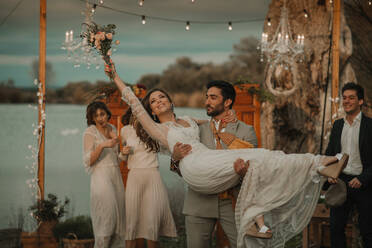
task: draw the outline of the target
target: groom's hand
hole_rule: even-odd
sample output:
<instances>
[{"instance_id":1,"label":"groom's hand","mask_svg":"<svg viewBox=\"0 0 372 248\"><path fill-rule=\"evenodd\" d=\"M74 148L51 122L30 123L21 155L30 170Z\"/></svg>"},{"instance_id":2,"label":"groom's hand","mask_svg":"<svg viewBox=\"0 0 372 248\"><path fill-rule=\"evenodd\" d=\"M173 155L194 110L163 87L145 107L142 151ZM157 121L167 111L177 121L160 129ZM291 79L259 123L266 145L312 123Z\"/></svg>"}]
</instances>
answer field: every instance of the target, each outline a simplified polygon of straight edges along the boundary
<instances>
[{"instance_id":1,"label":"groom's hand","mask_svg":"<svg viewBox=\"0 0 372 248\"><path fill-rule=\"evenodd\" d=\"M182 159L191 152L192 148L191 145L187 144L184 144L180 142L178 142L174 145L173 150L172 159L176 161L178 161Z\"/></svg>"},{"instance_id":2,"label":"groom's hand","mask_svg":"<svg viewBox=\"0 0 372 248\"><path fill-rule=\"evenodd\" d=\"M225 124L230 123L234 123L238 121L236 114L234 110L230 110L228 111L227 111L225 115L222 119L222 123Z\"/></svg>"},{"instance_id":3,"label":"groom's hand","mask_svg":"<svg viewBox=\"0 0 372 248\"><path fill-rule=\"evenodd\" d=\"M236 173L242 177L245 176L246 173L249 166L249 161L248 159L245 163L244 160L239 158L240 159L237 159L234 163L234 169Z\"/></svg>"}]
</instances>

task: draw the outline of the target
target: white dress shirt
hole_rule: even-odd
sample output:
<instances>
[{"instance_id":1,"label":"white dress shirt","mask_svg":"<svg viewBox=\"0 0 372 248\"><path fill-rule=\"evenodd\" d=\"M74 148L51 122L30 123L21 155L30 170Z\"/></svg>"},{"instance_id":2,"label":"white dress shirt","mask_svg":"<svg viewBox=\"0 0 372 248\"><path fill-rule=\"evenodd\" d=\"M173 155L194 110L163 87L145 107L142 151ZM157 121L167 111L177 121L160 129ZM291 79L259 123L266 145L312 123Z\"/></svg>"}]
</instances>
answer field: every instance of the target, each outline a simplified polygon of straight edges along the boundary
<instances>
[{"instance_id":1,"label":"white dress shirt","mask_svg":"<svg viewBox=\"0 0 372 248\"><path fill-rule=\"evenodd\" d=\"M361 111L354 119L352 124L350 125L348 121L344 117L344 124L341 137L341 152L344 153L349 154L349 159L347 165L343 171L345 174L354 175L360 175L363 169L360 157L359 142L360 125L361 119Z\"/></svg>"},{"instance_id":2,"label":"white dress shirt","mask_svg":"<svg viewBox=\"0 0 372 248\"><path fill-rule=\"evenodd\" d=\"M212 118L212 120L214 124L217 131L218 131L220 123L221 123L221 120L216 120ZM221 133L224 132L225 132L225 128L222 128L220 131ZM216 145L217 143L216 139L215 138L214 141Z\"/></svg>"}]
</instances>

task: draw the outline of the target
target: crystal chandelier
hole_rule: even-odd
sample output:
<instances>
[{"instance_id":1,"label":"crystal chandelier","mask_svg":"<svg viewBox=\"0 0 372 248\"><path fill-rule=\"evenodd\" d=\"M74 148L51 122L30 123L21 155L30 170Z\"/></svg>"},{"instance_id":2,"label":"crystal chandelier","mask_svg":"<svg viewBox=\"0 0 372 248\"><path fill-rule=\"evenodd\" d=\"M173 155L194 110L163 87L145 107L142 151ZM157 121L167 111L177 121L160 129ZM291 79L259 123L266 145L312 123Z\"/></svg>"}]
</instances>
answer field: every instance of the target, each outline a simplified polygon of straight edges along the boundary
<instances>
[{"instance_id":1,"label":"crystal chandelier","mask_svg":"<svg viewBox=\"0 0 372 248\"><path fill-rule=\"evenodd\" d=\"M303 61L305 57L304 52L304 46L305 36L301 34L294 36L291 31L288 20L288 10L286 6L286 0L284 0L283 7L281 8L281 12L279 24L271 40L269 42L269 37L267 33L263 33L261 42L257 49L261 49L261 63L266 56L269 67L266 73L265 83L269 91L276 96L283 96L287 97L295 92L299 87L301 80L299 77L298 68L298 63ZM267 25L271 26L270 19Z\"/></svg>"},{"instance_id":2,"label":"crystal chandelier","mask_svg":"<svg viewBox=\"0 0 372 248\"><path fill-rule=\"evenodd\" d=\"M281 10L280 21L278 26L272 39L269 42L269 37L267 33L262 33L261 45L257 48L261 50L261 62L265 61L264 60L264 55L265 55L270 66L274 66L280 64L284 65L285 69L288 69L288 65L295 61L296 62L302 62L304 58L304 40L305 38L303 34L298 34L295 42L289 25L288 18L288 10L286 7L286 0L284 0L283 8L282 6Z\"/></svg>"},{"instance_id":3,"label":"crystal chandelier","mask_svg":"<svg viewBox=\"0 0 372 248\"><path fill-rule=\"evenodd\" d=\"M60 48L67 51L67 56L68 60L74 63L74 68L79 68L83 64L85 64L87 69L90 69L93 65L97 69L99 69L101 60L98 57L98 55L91 46L88 45L86 38L82 39L79 37L74 39L74 34L73 29L65 32L65 40ZM82 13L85 17L84 23L88 24L92 22L93 16L95 12L96 5L91 6L87 0L86 5L86 9ZM82 29L86 28L86 25L82 25ZM100 3L101 5L101 0Z\"/></svg>"}]
</instances>

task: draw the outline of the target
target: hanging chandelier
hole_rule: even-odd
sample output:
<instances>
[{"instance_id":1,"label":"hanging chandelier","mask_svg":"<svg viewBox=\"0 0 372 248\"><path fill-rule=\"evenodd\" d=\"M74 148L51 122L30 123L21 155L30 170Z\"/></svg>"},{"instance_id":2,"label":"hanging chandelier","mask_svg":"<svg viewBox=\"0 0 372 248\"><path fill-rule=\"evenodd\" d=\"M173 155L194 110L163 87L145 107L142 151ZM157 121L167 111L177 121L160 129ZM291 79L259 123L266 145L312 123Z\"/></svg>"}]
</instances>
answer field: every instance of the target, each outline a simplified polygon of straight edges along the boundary
<instances>
[{"instance_id":1,"label":"hanging chandelier","mask_svg":"<svg viewBox=\"0 0 372 248\"><path fill-rule=\"evenodd\" d=\"M292 63L293 61L298 62L302 62L304 59L304 43L305 37L303 34L299 34L294 38L289 25L288 18L288 10L286 6L286 2L285 0L283 6L281 9L280 21L278 26L272 39L269 42L269 37L267 33L262 33L261 45L257 48L261 50L261 62L264 62L264 57L266 57L268 63L272 66L279 64L284 65L285 69L288 69L288 65ZM271 26L270 18L267 25Z\"/></svg>"},{"instance_id":2,"label":"hanging chandelier","mask_svg":"<svg viewBox=\"0 0 372 248\"><path fill-rule=\"evenodd\" d=\"M261 62L264 62L264 57L266 57L269 66L266 74L265 83L269 91L276 96L283 96L287 97L295 92L299 87L301 80L299 77L298 68L297 64L303 62L305 58L304 47L305 36L302 34L293 35L288 20L288 10L286 6L286 0L285 0L281 9L280 20L273 37L269 41L269 36L267 33L263 33L260 45L258 47L261 51ZM267 25L271 26L270 18Z\"/></svg>"},{"instance_id":3,"label":"hanging chandelier","mask_svg":"<svg viewBox=\"0 0 372 248\"><path fill-rule=\"evenodd\" d=\"M65 40L62 44L61 49L66 50L67 54L67 59L74 64L74 68L78 68L82 65L86 65L86 68L89 69L93 66L95 69L99 69L102 61L99 58L97 53L92 48L88 43L86 38L81 39L80 35L74 38L74 34L73 30L68 30L65 34ZM87 0L86 2L86 9L81 13L85 16L84 23L89 24L91 23L96 10L97 5L95 4L91 5ZM87 25L82 25L82 32L86 31L85 30ZM100 0L99 3L103 5L103 0Z\"/></svg>"}]
</instances>

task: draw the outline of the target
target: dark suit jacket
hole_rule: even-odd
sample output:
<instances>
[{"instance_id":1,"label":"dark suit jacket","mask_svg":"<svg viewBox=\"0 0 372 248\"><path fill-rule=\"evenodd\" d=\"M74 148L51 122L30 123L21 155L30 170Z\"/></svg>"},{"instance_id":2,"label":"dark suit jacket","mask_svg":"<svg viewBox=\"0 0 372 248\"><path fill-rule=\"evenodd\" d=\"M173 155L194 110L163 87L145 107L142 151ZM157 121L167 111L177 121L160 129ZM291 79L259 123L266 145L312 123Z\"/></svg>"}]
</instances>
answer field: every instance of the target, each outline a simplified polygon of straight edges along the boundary
<instances>
[{"instance_id":1,"label":"dark suit jacket","mask_svg":"<svg viewBox=\"0 0 372 248\"><path fill-rule=\"evenodd\" d=\"M363 168L362 172L357 178L362 184L362 188L371 187L372 183L372 119L362 114L361 123L360 122L359 144L360 156ZM333 156L341 152L341 137L344 124L344 119L339 119L334 122L332 129L330 138L329 143L326 150L326 155Z\"/></svg>"}]
</instances>

